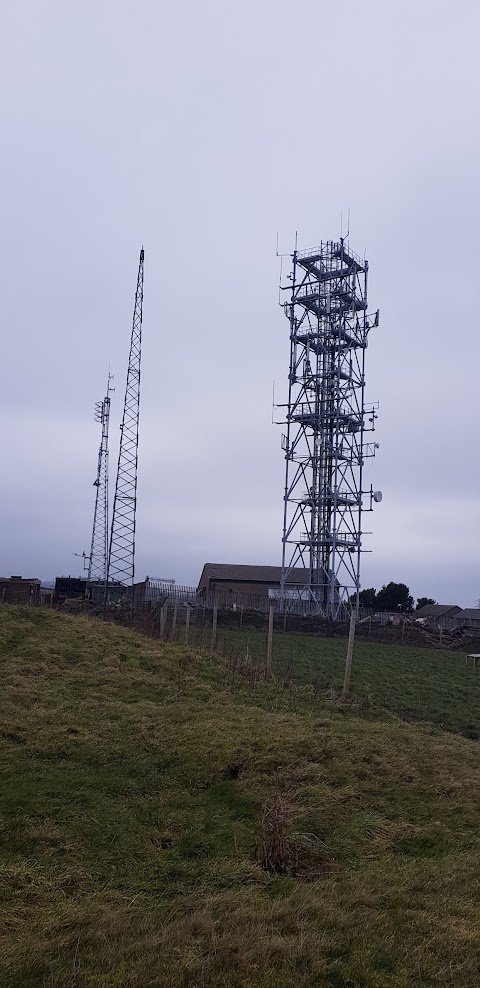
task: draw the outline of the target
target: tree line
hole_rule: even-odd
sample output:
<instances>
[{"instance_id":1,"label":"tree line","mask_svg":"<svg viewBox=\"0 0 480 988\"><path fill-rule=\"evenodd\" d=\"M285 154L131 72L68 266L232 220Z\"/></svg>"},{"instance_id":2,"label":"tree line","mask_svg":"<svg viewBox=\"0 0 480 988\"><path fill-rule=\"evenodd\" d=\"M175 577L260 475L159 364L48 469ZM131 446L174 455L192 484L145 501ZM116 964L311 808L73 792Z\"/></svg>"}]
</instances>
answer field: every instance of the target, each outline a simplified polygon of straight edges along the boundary
<instances>
[{"instance_id":1,"label":"tree line","mask_svg":"<svg viewBox=\"0 0 480 988\"><path fill-rule=\"evenodd\" d=\"M367 608L383 611L400 611L404 613L410 613L423 607L429 604L435 604L436 602L433 598L425 597L419 597L415 605L408 586L402 583L391 582L384 586L378 591L373 587L361 591L359 595L359 601L361 605ZM356 599L356 595L352 595L350 599L353 604Z\"/></svg>"}]
</instances>

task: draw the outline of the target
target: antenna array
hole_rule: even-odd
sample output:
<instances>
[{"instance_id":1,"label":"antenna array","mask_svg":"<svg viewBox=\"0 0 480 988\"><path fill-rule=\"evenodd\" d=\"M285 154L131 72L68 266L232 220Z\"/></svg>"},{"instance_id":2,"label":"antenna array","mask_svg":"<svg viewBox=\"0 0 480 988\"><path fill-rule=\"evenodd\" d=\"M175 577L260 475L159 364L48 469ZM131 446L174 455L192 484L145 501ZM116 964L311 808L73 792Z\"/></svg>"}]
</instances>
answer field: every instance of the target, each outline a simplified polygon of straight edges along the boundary
<instances>
[{"instance_id":1,"label":"antenna array","mask_svg":"<svg viewBox=\"0 0 480 988\"><path fill-rule=\"evenodd\" d=\"M365 442L365 433L375 429L376 407L365 407L365 352L370 329L379 325L379 314L367 315L367 282L368 262L354 254L342 238L337 242L328 241L311 251L294 251L290 285L282 289L291 295L283 307L290 324L290 360L288 401L286 405L286 432L281 439L286 459L281 593L283 601L298 595L312 612L335 620L352 595L359 601L363 495L369 495L371 510L375 492L363 490L363 470L365 458L374 455L378 444Z\"/></svg>"}]
</instances>

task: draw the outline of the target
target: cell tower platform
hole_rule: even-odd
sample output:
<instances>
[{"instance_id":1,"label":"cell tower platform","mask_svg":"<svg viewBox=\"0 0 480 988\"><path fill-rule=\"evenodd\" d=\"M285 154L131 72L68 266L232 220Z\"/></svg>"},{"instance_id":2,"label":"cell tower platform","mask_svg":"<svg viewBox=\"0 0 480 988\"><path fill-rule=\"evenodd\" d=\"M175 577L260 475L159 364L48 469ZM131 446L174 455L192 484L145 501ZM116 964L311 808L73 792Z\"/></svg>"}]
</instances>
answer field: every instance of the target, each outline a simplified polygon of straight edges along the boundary
<instances>
[{"instance_id":1,"label":"cell tower platform","mask_svg":"<svg viewBox=\"0 0 480 988\"><path fill-rule=\"evenodd\" d=\"M290 325L290 361L288 403L279 407L286 408L286 433L281 437L286 463L285 481L281 595L287 607L289 598L301 596L309 611L336 620L341 616L352 595L358 601L362 544L362 511L372 509L374 501L381 500L381 492L363 491L363 470L365 458L374 456L378 444L365 441L365 433L374 431L378 407L365 405L365 354L369 331L379 323L379 312L367 315L367 285L368 263L353 252L344 240L323 242L314 250L293 252L290 284L280 289L291 297L282 305ZM289 586L289 573L301 566L305 571L305 585ZM369 499L368 509L364 507L364 497Z\"/></svg>"}]
</instances>

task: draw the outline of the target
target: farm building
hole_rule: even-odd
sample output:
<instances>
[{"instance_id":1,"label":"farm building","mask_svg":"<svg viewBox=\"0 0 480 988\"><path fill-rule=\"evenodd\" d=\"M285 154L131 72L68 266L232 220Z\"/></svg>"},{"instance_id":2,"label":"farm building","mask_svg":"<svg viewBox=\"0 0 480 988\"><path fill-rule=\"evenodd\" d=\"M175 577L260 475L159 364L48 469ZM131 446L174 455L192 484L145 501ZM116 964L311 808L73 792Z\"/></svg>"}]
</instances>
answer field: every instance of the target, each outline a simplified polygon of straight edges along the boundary
<instances>
[{"instance_id":1,"label":"farm building","mask_svg":"<svg viewBox=\"0 0 480 988\"><path fill-rule=\"evenodd\" d=\"M429 604L415 611L415 618L425 619L425 622L428 626L436 628L443 628L450 627L452 623L450 619L454 618L462 610L458 605L444 604Z\"/></svg>"},{"instance_id":2,"label":"farm building","mask_svg":"<svg viewBox=\"0 0 480 988\"><path fill-rule=\"evenodd\" d=\"M459 627L470 627L480 629L480 608L471 608L469 609L463 609L454 615L455 619L455 624Z\"/></svg>"},{"instance_id":3,"label":"farm building","mask_svg":"<svg viewBox=\"0 0 480 988\"><path fill-rule=\"evenodd\" d=\"M277 566L263 566L236 564L222 564L206 563L203 568L198 587L198 591L218 591L248 594L269 597L269 591L280 589L281 567ZM288 586L304 586L308 581L306 571L302 568L296 568L289 573Z\"/></svg>"},{"instance_id":4,"label":"farm building","mask_svg":"<svg viewBox=\"0 0 480 988\"><path fill-rule=\"evenodd\" d=\"M6 603L29 604L35 604L39 603L40 595L40 579L32 578L23 578L20 576L12 576L8 577L0 578L0 600Z\"/></svg>"}]
</instances>

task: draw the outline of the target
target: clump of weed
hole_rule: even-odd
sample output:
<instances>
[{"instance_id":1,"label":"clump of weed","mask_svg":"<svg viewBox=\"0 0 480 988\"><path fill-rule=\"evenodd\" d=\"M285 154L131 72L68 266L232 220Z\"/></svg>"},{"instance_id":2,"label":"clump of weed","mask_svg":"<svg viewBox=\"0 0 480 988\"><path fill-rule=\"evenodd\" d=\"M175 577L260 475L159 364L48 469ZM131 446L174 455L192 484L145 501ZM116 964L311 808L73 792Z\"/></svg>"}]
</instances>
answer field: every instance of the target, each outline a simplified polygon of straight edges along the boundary
<instances>
[{"instance_id":1,"label":"clump of weed","mask_svg":"<svg viewBox=\"0 0 480 988\"><path fill-rule=\"evenodd\" d=\"M290 802L281 794L277 794L273 802L263 804L255 850L255 859L262 869L272 875L281 875L306 880L312 880L329 871L334 867L334 861L328 853L319 837L313 833L302 833L291 828L296 814Z\"/></svg>"}]
</instances>

